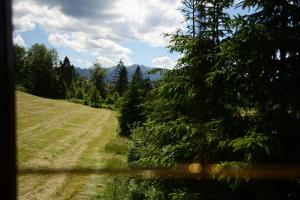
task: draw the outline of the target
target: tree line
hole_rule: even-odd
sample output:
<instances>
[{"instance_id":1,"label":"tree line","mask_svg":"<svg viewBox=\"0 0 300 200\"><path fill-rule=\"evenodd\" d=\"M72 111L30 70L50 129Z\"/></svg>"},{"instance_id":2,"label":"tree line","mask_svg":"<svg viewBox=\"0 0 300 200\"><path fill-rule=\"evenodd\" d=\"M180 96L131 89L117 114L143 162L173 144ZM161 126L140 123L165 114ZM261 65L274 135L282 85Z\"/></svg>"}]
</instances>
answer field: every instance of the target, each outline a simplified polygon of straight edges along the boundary
<instances>
[{"instance_id":1,"label":"tree line","mask_svg":"<svg viewBox=\"0 0 300 200\"><path fill-rule=\"evenodd\" d=\"M68 57L65 57L63 61L59 61L57 51L54 49L50 49L42 44L35 44L27 49L18 45L14 45L14 57L16 73L16 83L17 89L23 90L32 94L43 97L59 99L68 99L74 102L79 103L93 107L117 108L121 101L120 96L121 98L128 88L128 75L127 70L121 59L116 67L114 79L112 84L106 83L106 69L102 67L100 63L94 63L90 70L91 78L88 79L81 77L76 73L75 68ZM141 75L140 67L138 65L137 71ZM146 82L150 85L150 80L147 78Z\"/></svg>"},{"instance_id":2,"label":"tree line","mask_svg":"<svg viewBox=\"0 0 300 200\"><path fill-rule=\"evenodd\" d=\"M300 16L300 1L290 0L286 1L246 0L237 2L232 0L183 0L182 10L187 26L185 30L178 30L176 34L166 34L170 39L170 52L178 52L182 55L174 70L164 72L162 78L149 90L144 90L137 72L123 97L123 103L120 109L120 118L121 133L129 137L128 163L131 168L173 168L179 163L214 163L220 169L242 169L259 165L284 165L288 166L299 165L300 142L300 94L299 90L300 80ZM180 179L146 179L135 177L128 179L128 199L259 199L300 199L300 185L298 179L269 180L261 179L217 177L211 176L208 180ZM233 16L228 10L233 7L238 7L251 10L249 14Z\"/></svg>"},{"instance_id":3,"label":"tree line","mask_svg":"<svg viewBox=\"0 0 300 200\"><path fill-rule=\"evenodd\" d=\"M64 98L68 87L72 82L75 78L75 70L73 65L71 65L69 59L66 57L63 62L58 62L58 56L57 52L53 49L47 49L44 45L38 44L34 44L29 49L16 45L14 45L16 73L16 83L18 87L21 87L27 91L33 94L44 97L59 98Z\"/></svg>"}]
</instances>

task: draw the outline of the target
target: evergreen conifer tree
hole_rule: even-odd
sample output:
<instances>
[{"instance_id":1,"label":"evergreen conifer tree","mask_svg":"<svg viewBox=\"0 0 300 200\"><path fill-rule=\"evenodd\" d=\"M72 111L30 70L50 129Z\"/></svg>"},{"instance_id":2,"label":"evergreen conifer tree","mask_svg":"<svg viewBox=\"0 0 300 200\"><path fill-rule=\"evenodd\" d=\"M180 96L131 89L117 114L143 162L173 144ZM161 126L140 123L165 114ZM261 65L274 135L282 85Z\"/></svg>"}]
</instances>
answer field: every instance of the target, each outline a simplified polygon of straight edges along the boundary
<instances>
[{"instance_id":1,"label":"evergreen conifer tree","mask_svg":"<svg viewBox=\"0 0 300 200\"><path fill-rule=\"evenodd\" d=\"M144 115L142 107L142 103L144 99L145 94L144 83L143 77L139 66L138 66L135 71L132 77L132 79L126 92L124 93L120 110L120 115L119 119L120 127L121 130L120 135L127 136L127 138L130 134L132 129L136 126L144 121Z\"/></svg>"},{"instance_id":2,"label":"evergreen conifer tree","mask_svg":"<svg viewBox=\"0 0 300 200\"><path fill-rule=\"evenodd\" d=\"M105 69L103 69L99 63L94 63L93 68L91 70L91 80L92 82L96 87L98 91L99 89L100 95L103 99L106 97L106 90L105 92L106 84L105 79L106 73Z\"/></svg>"},{"instance_id":3,"label":"evergreen conifer tree","mask_svg":"<svg viewBox=\"0 0 300 200\"><path fill-rule=\"evenodd\" d=\"M128 75L127 70L122 60L120 60L116 68L116 75L114 79L114 83L115 89L119 94L121 97L126 90L128 85Z\"/></svg>"},{"instance_id":4,"label":"evergreen conifer tree","mask_svg":"<svg viewBox=\"0 0 300 200\"><path fill-rule=\"evenodd\" d=\"M60 61L59 67L55 68L55 78L53 82L54 83L53 92L53 97L60 98L65 98L66 96L67 90L70 89L72 82L75 81L76 75L75 69L73 65L70 62L69 58L67 57L65 57L63 61Z\"/></svg>"},{"instance_id":5,"label":"evergreen conifer tree","mask_svg":"<svg viewBox=\"0 0 300 200\"><path fill-rule=\"evenodd\" d=\"M66 56L63 61L60 65L60 71L62 78L68 88L70 86L72 82L75 78L75 69L73 65L71 65L69 58Z\"/></svg>"}]
</instances>

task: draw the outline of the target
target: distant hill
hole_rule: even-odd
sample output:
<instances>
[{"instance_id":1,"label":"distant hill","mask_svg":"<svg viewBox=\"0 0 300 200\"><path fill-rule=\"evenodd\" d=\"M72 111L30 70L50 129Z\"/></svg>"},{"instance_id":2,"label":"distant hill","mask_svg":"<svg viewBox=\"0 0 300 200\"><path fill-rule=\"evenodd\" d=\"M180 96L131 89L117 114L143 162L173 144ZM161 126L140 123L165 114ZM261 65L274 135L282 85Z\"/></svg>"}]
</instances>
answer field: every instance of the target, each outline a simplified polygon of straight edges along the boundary
<instances>
[{"instance_id":1,"label":"distant hill","mask_svg":"<svg viewBox=\"0 0 300 200\"><path fill-rule=\"evenodd\" d=\"M79 74L79 76L89 79L90 77L90 70L87 68L83 68L75 67L75 71Z\"/></svg>"},{"instance_id":2,"label":"distant hill","mask_svg":"<svg viewBox=\"0 0 300 200\"><path fill-rule=\"evenodd\" d=\"M146 73L153 69L155 69L155 68L142 65L139 65L141 69L143 77L146 78L148 78L149 77L151 81L154 81L160 79L160 73L158 72L154 74L150 74ZM84 77L88 79L90 79L90 69L86 68L79 68L75 67L76 72L82 77ZM106 79L107 82L112 83L115 73L116 67L113 67L109 68L104 68L107 70ZM136 64L134 64L127 67L128 75L129 80L130 80L138 65Z\"/></svg>"}]
</instances>

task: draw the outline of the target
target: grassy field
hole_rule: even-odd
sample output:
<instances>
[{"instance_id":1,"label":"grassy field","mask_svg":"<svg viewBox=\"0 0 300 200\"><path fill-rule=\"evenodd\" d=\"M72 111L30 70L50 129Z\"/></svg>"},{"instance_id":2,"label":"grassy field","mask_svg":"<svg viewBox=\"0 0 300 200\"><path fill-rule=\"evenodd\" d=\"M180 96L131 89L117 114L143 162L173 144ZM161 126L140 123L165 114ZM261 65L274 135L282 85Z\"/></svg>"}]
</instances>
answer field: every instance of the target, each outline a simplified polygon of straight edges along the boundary
<instances>
[{"instance_id":1,"label":"grassy field","mask_svg":"<svg viewBox=\"0 0 300 200\"><path fill-rule=\"evenodd\" d=\"M27 167L46 168L100 167L104 167L112 163L120 165L125 165L126 159L126 147L127 143L126 139L117 136L117 121L114 111L103 109L97 109L61 100L54 100L46 99L34 96L21 92L17 92L17 136L18 158L18 167L21 168ZM57 175L23 175L18 178L18 195L19 199L36 199L40 200L47 199L101 199L101 193L104 189L108 181L108 176L85 175L69 175L59 174Z\"/></svg>"}]
</instances>

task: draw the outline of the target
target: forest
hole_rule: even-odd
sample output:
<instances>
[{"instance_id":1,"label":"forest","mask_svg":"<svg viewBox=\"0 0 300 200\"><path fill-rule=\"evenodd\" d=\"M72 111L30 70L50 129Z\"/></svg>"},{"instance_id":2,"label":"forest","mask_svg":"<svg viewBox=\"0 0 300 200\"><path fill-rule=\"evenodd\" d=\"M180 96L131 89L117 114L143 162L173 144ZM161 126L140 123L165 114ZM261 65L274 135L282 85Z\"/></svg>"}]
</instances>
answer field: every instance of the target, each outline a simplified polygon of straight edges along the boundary
<instances>
[{"instance_id":1,"label":"forest","mask_svg":"<svg viewBox=\"0 0 300 200\"><path fill-rule=\"evenodd\" d=\"M104 82L105 70L100 64L95 63L91 69L91 80L87 80L76 75L74 68L67 57L59 63L56 51L38 43L27 49L15 45L15 54L17 85L19 89L39 96L53 98L63 98L94 107L105 107L117 110L119 114L119 135L129 138L129 146L127 156L129 169L176 169L180 164L199 163L203 166L213 164L220 169L230 170L235 169L242 170L257 166L298 166L300 162L300 89L300 0L245 0L241 1L225 0L182 0L182 11L185 17L185 28L179 30L174 34L164 34L171 40L168 49L172 52L180 53L181 57L173 70L160 70L162 78L153 82L143 77L138 66L132 78L128 78L126 68L121 60L118 64L114 84ZM162 199L182 200L205 199L300 199L300 186L299 177L263 178L216 176L202 177L197 178L175 177L164 177L146 178L142 176L118 177L125 183L119 187L126 187L128 192L123 199L149 199L153 200ZM233 7L248 10L247 14L233 14L229 11Z\"/></svg>"},{"instance_id":2,"label":"forest","mask_svg":"<svg viewBox=\"0 0 300 200\"><path fill-rule=\"evenodd\" d=\"M97 108L104 107L114 109L118 103L117 101L127 88L128 82L128 77L126 68L121 59L116 68L113 84L106 82L106 69L102 67L100 63L95 62L90 69L90 78L80 76L76 71L74 66L66 55L63 61L59 61L57 50L48 48L43 44L35 43L29 49L16 44L14 45L16 72L16 89L27 92L42 97L58 99L67 99L73 102L82 104ZM148 78L143 82L150 85L150 79ZM140 73L140 67L138 66L136 70Z\"/></svg>"}]
</instances>

